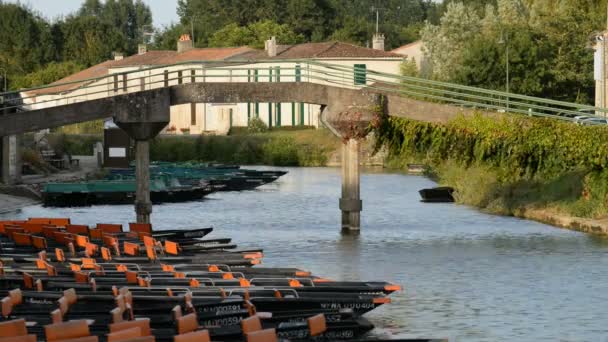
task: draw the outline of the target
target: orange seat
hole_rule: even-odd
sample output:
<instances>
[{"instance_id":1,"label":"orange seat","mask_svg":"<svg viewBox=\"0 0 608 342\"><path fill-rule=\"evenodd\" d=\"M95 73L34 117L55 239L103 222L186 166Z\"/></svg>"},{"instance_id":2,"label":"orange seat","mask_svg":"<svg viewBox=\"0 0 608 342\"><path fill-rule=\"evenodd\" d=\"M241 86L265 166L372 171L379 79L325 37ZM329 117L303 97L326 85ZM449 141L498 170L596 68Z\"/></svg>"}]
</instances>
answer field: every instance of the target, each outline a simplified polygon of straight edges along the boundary
<instances>
[{"instance_id":1,"label":"orange seat","mask_svg":"<svg viewBox=\"0 0 608 342\"><path fill-rule=\"evenodd\" d=\"M44 327L45 331L45 335L48 342L65 340L69 339L73 339L85 337L89 337L90 335L89 327L86 320L74 320L61 323L46 325Z\"/></svg>"},{"instance_id":2,"label":"orange seat","mask_svg":"<svg viewBox=\"0 0 608 342\"><path fill-rule=\"evenodd\" d=\"M72 225L70 224L66 226L66 230L70 233L74 234L78 234L88 236L89 234L89 227L86 225Z\"/></svg>"},{"instance_id":3,"label":"orange seat","mask_svg":"<svg viewBox=\"0 0 608 342\"><path fill-rule=\"evenodd\" d=\"M174 342L209 342L211 341L210 337L209 332L208 330L201 330L188 333L187 333L174 336Z\"/></svg>"},{"instance_id":4,"label":"orange seat","mask_svg":"<svg viewBox=\"0 0 608 342\"><path fill-rule=\"evenodd\" d=\"M100 339L96 336L84 336L86 337L73 338L67 339L57 340L54 342L98 342L99 340Z\"/></svg>"},{"instance_id":5,"label":"orange seat","mask_svg":"<svg viewBox=\"0 0 608 342\"><path fill-rule=\"evenodd\" d=\"M121 224L109 224L97 223L96 228L100 230L104 233L122 233L123 229Z\"/></svg>"},{"instance_id":6,"label":"orange seat","mask_svg":"<svg viewBox=\"0 0 608 342\"><path fill-rule=\"evenodd\" d=\"M74 288L70 288L63 291L64 298L65 296L68 301L68 304L71 305L75 304L77 301L77 296L76 292Z\"/></svg>"},{"instance_id":7,"label":"orange seat","mask_svg":"<svg viewBox=\"0 0 608 342\"><path fill-rule=\"evenodd\" d=\"M50 225L51 223L49 218L29 218L27 222L25 223L34 224L41 224Z\"/></svg>"},{"instance_id":8,"label":"orange seat","mask_svg":"<svg viewBox=\"0 0 608 342\"><path fill-rule=\"evenodd\" d=\"M253 332L247 334L247 342L277 342L278 340L275 329L264 329L266 330L261 330Z\"/></svg>"},{"instance_id":9,"label":"orange seat","mask_svg":"<svg viewBox=\"0 0 608 342\"><path fill-rule=\"evenodd\" d=\"M129 223L129 228L130 232L138 232L136 233L142 232L151 234L152 232L152 228L151 224L141 223Z\"/></svg>"},{"instance_id":10,"label":"orange seat","mask_svg":"<svg viewBox=\"0 0 608 342\"><path fill-rule=\"evenodd\" d=\"M52 225L60 227L65 227L71 223L71 222L70 218L49 218L49 224Z\"/></svg>"},{"instance_id":11,"label":"orange seat","mask_svg":"<svg viewBox=\"0 0 608 342\"><path fill-rule=\"evenodd\" d=\"M308 320L307 320L311 336L315 336L320 335L326 331L327 329L326 323L326 319L324 314L319 314L308 318Z\"/></svg>"},{"instance_id":12,"label":"orange seat","mask_svg":"<svg viewBox=\"0 0 608 342\"><path fill-rule=\"evenodd\" d=\"M47 247L47 243L45 238L36 236L32 236L31 238L33 246L37 249L40 250L45 250Z\"/></svg>"},{"instance_id":13,"label":"orange seat","mask_svg":"<svg viewBox=\"0 0 608 342\"><path fill-rule=\"evenodd\" d=\"M17 320L6 321L0 323L0 337L4 338L5 337L11 337L27 335L26 321L23 319L15 319Z\"/></svg>"},{"instance_id":14,"label":"orange seat","mask_svg":"<svg viewBox=\"0 0 608 342\"><path fill-rule=\"evenodd\" d=\"M191 332L197 330L199 326L198 324L198 320L195 312L181 317L177 319L177 326L178 334L183 334Z\"/></svg>"},{"instance_id":15,"label":"orange seat","mask_svg":"<svg viewBox=\"0 0 608 342\"><path fill-rule=\"evenodd\" d=\"M37 340L37 336L33 334L28 334L30 335L26 335L11 337L4 337L0 338L0 342L36 342Z\"/></svg>"},{"instance_id":16,"label":"orange seat","mask_svg":"<svg viewBox=\"0 0 608 342\"><path fill-rule=\"evenodd\" d=\"M13 305L18 305L23 303L23 298L22 293L20 289L9 290L9 296Z\"/></svg>"},{"instance_id":17,"label":"orange seat","mask_svg":"<svg viewBox=\"0 0 608 342\"><path fill-rule=\"evenodd\" d=\"M262 330L262 326L260 317L256 315L242 320L241 322L241 326L243 334L249 334L249 333Z\"/></svg>"},{"instance_id":18,"label":"orange seat","mask_svg":"<svg viewBox=\"0 0 608 342\"><path fill-rule=\"evenodd\" d=\"M2 316L6 318L12 313L12 309L13 307L12 302L10 297L4 297L0 302L1 304Z\"/></svg>"},{"instance_id":19,"label":"orange seat","mask_svg":"<svg viewBox=\"0 0 608 342\"><path fill-rule=\"evenodd\" d=\"M124 329L107 334L107 341L110 342L116 342L123 341L139 337L142 337L141 332L142 334L141 328L137 327L133 327L128 329Z\"/></svg>"},{"instance_id":20,"label":"orange seat","mask_svg":"<svg viewBox=\"0 0 608 342\"><path fill-rule=\"evenodd\" d=\"M126 340L122 340L121 342L154 342L156 341L154 336L146 336L142 337L139 337Z\"/></svg>"},{"instance_id":21,"label":"orange seat","mask_svg":"<svg viewBox=\"0 0 608 342\"><path fill-rule=\"evenodd\" d=\"M20 246L31 246L32 244L31 235L27 234L14 232L12 235L15 245Z\"/></svg>"},{"instance_id":22,"label":"orange seat","mask_svg":"<svg viewBox=\"0 0 608 342\"><path fill-rule=\"evenodd\" d=\"M140 331L140 336L148 336L152 335L150 325L150 318L142 318L132 321L128 321L110 324L109 329L110 327L110 333L118 332L119 331L126 330L134 328L138 328Z\"/></svg>"}]
</instances>

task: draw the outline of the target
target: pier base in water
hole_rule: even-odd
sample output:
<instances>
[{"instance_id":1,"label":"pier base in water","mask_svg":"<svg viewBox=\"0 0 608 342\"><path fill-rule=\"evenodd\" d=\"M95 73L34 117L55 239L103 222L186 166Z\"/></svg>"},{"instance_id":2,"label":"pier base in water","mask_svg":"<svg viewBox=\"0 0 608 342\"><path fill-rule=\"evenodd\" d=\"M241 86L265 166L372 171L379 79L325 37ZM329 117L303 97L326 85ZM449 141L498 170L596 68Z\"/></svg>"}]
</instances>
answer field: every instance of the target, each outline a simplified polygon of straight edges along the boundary
<instances>
[{"instance_id":1,"label":"pier base in water","mask_svg":"<svg viewBox=\"0 0 608 342\"><path fill-rule=\"evenodd\" d=\"M340 209L342 213L342 231L358 231L360 228L360 213L362 209L362 202L360 198L360 177L359 164L360 140L351 138L342 144L342 196L340 199Z\"/></svg>"},{"instance_id":2,"label":"pier base in water","mask_svg":"<svg viewBox=\"0 0 608 342\"><path fill-rule=\"evenodd\" d=\"M137 219L137 223L150 223L150 216L152 212L152 204L150 198L150 172L149 167L150 163L149 150L149 140L143 141L136 141L136 197L135 208Z\"/></svg>"},{"instance_id":3,"label":"pier base in water","mask_svg":"<svg viewBox=\"0 0 608 342\"><path fill-rule=\"evenodd\" d=\"M1 172L1 181L6 185L13 185L21 182L22 169L21 156L21 135L10 135L12 136L1 137L0 146Z\"/></svg>"}]
</instances>

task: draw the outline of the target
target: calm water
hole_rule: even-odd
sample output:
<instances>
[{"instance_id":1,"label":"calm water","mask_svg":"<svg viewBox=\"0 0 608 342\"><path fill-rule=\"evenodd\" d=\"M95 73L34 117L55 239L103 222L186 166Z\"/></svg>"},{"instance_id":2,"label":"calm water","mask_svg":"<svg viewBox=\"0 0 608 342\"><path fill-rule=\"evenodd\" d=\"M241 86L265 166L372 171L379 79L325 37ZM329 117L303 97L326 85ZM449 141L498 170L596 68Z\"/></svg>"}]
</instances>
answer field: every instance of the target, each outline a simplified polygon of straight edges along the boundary
<instances>
[{"instance_id":1,"label":"calm water","mask_svg":"<svg viewBox=\"0 0 608 342\"><path fill-rule=\"evenodd\" d=\"M339 169L297 168L274 184L267 185L257 191L215 194L203 202L157 206L153 215L154 226L160 228L215 226L214 237L229 236L242 246L259 246L265 249L265 265L297 266L334 279L389 280L405 286L405 292L393 295L393 303L372 312L367 317L378 326L375 335L401 337L449 337L451 341L608 341L608 327L605 306L608 301L608 256L608 241L523 220L487 215L466 207L447 204L426 204L419 202L417 190L434 184L423 177L394 174L363 174L362 179L363 206L362 233L358 238L340 235L338 204L340 185ZM77 209L47 209L36 206L25 209L16 216L69 216L77 223L117 222L126 223L134 219L132 207L126 206Z\"/></svg>"}]
</instances>

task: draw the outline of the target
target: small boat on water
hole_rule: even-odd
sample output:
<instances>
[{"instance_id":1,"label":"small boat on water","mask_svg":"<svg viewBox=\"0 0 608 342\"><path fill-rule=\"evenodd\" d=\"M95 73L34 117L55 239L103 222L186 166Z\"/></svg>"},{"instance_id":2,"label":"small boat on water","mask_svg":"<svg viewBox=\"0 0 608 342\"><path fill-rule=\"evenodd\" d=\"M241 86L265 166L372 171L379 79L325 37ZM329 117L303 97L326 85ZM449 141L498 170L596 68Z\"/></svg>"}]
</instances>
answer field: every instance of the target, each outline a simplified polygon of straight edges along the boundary
<instances>
[{"instance_id":1,"label":"small boat on water","mask_svg":"<svg viewBox=\"0 0 608 342\"><path fill-rule=\"evenodd\" d=\"M135 200L136 188L136 184L135 180L116 180L112 181L98 181L74 183L52 183L46 184L42 192L43 202L45 206L56 207L76 207L108 204L112 205L125 204L133 204ZM150 195L152 203L170 203L200 200L215 190L212 186L205 184L195 184L183 185L176 179L165 179L159 178L151 180L150 185Z\"/></svg>"},{"instance_id":2,"label":"small boat on water","mask_svg":"<svg viewBox=\"0 0 608 342\"><path fill-rule=\"evenodd\" d=\"M422 199L421 202L442 203L447 203L454 202L453 191L455 190L451 187L437 187L433 188L430 188L419 190L419 193Z\"/></svg>"}]
</instances>

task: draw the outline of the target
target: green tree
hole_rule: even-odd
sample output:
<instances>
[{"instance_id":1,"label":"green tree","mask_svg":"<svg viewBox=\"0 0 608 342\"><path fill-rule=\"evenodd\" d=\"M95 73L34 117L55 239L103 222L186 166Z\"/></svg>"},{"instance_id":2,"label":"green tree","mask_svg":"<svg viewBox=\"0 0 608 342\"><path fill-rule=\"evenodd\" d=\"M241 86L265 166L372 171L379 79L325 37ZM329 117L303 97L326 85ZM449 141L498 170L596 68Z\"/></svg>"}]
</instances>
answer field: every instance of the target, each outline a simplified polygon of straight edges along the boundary
<instances>
[{"instance_id":1,"label":"green tree","mask_svg":"<svg viewBox=\"0 0 608 342\"><path fill-rule=\"evenodd\" d=\"M127 43L125 37L111 25L103 22L101 19L91 16L69 16L61 25L61 29L63 41L62 52L64 59L73 61L86 66L90 66L104 61L110 58L113 51L127 51Z\"/></svg>"},{"instance_id":2,"label":"green tree","mask_svg":"<svg viewBox=\"0 0 608 342\"><path fill-rule=\"evenodd\" d=\"M17 76L11 84L11 88L15 90L19 89L28 88L49 84L63 78L82 70L84 66L71 62L51 62L43 68L23 76Z\"/></svg>"},{"instance_id":3,"label":"green tree","mask_svg":"<svg viewBox=\"0 0 608 342\"><path fill-rule=\"evenodd\" d=\"M245 27L239 26L233 23L226 26L222 29L216 32L209 40L209 46L218 47L244 46L246 45L257 48L264 48L264 42L272 36L275 36L279 44L294 44L303 41L303 36L295 33L290 29L288 25L281 25L268 20L253 23Z\"/></svg>"},{"instance_id":4,"label":"green tree","mask_svg":"<svg viewBox=\"0 0 608 342\"><path fill-rule=\"evenodd\" d=\"M9 75L29 73L44 64L56 58L57 52L54 45L50 25L43 19L28 9L20 5L4 3L0 2L0 66L6 68Z\"/></svg>"}]
</instances>

